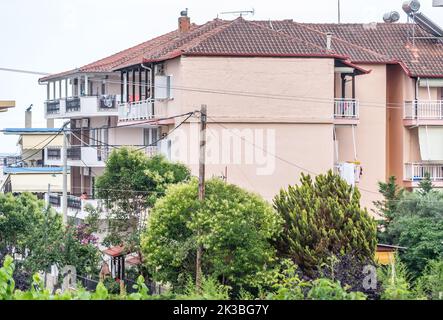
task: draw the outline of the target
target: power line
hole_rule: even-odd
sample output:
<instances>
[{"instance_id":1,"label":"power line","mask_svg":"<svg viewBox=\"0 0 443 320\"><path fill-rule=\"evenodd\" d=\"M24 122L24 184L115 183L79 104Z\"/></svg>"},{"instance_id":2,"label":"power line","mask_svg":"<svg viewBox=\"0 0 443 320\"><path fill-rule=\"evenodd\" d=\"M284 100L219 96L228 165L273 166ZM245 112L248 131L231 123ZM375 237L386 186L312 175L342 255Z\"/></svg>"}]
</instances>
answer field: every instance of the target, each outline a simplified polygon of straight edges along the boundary
<instances>
[{"instance_id":1,"label":"power line","mask_svg":"<svg viewBox=\"0 0 443 320\"><path fill-rule=\"evenodd\" d=\"M254 143L245 139L245 138L237 134L231 129L217 122L212 118L208 116L208 118L212 119L214 122L212 122L212 123L232 132L235 135L244 141L250 144L254 147L260 149L266 153L281 161L286 163L298 169L303 172L306 172L315 176L317 176L320 174L308 169L303 167L295 163L290 161L270 152L266 149L257 145ZM360 187L357 189L370 193L380 195L380 193L375 191L369 190Z\"/></svg>"},{"instance_id":2,"label":"power line","mask_svg":"<svg viewBox=\"0 0 443 320\"><path fill-rule=\"evenodd\" d=\"M300 101L305 102L332 103L336 100L328 98L308 97L303 97L268 93L268 94L240 91L218 90L213 89L192 87L176 86L171 86L170 88L175 90L205 93L211 94L230 95L249 97L261 98L275 100ZM361 107L377 107L385 109L402 109L404 104L402 103L390 102L382 103L359 101ZM130 81L124 82L120 80L108 80L105 82L116 84L126 84L130 86L138 86L147 87L146 83L135 81ZM33 71L21 70L4 68L0 68L0 70L44 75L49 75L49 73L41 73ZM163 89L167 88L166 86L150 85L150 87ZM399 106L397 107L390 107L392 106ZM263 71L262 74L266 74Z\"/></svg>"},{"instance_id":3,"label":"power line","mask_svg":"<svg viewBox=\"0 0 443 320\"><path fill-rule=\"evenodd\" d=\"M49 73L35 71L31 71L27 70L19 69L6 68L0 67L0 71L12 72L17 73L29 74L34 75L47 76L51 74Z\"/></svg>"}]
</instances>

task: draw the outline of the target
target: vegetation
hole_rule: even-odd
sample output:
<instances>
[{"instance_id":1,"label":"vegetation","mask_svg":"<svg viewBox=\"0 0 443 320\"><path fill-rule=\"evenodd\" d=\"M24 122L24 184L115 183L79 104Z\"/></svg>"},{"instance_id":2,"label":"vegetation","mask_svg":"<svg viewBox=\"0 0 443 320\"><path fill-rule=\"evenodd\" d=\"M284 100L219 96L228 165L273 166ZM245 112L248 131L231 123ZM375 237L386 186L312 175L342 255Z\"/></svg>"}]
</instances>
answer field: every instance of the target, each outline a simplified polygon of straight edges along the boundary
<instances>
[{"instance_id":1,"label":"vegetation","mask_svg":"<svg viewBox=\"0 0 443 320\"><path fill-rule=\"evenodd\" d=\"M413 278L419 277L430 260L442 259L443 255L443 193L434 190L429 186L429 182L425 181L419 185L423 188L415 192L403 192L401 196L396 200L396 204L385 223L386 227L382 233L382 238L390 240L389 244L399 245L408 248L400 252L400 256Z\"/></svg>"},{"instance_id":2,"label":"vegetation","mask_svg":"<svg viewBox=\"0 0 443 320\"><path fill-rule=\"evenodd\" d=\"M195 275L195 253L198 245L203 246L202 266L203 274L211 278L218 279L222 285L234 286L234 292L241 286L247 286L261 269L273 260L275 251L269 241L274 238L280 228L280 220L274 210L259 196L248 192L236 186L228 184L218 179L213 179L206 182L206 196L203 204L198 199L198 181L196 180L170 187L167 192L165 197L159 200L153 209L143 238L142 247L146 264L153 274L156 280L171 283L178 291L185 286L187 280Z\"/></svg>"},{"instance_id":3,"label":"vegetation","mask_svg":"<svg viewBox=\"0 0 443 320\"><path fill-rule=\"evenodd\" d=\"M168 186L189 179L190 175L189 169L183 165L169 162L162 156L147 157L143 152L128 148L121 148L112 152L107 161L105 170L103 175L97 178L96 185L97 193L100 198L106 200L108 210L109 234L103 243L107 245L125 245L129 251L139 252L140 234L145 218L146 210L152 207L158 198L163 196Z\"/></svg>"},{"instance_id":4,"label":"vegetation","mask_svg":"<svg viewBox=\"0 0 443 320\"><path fill-rule=\"evenodd\" d=\"M366 211L360 207L360 194L358 190L350 186L338 176L329 171L326 175L317 176L314 182L309 175L302 175L300 186L291 186L286 190L281 190L274 200L274 206L284 221L283 231L279 236L276 243L279 256L291 259L296 264L309 276L314 276L319 266L328 262L328 258L334 255L339 256L353 253L355 260L365 260L374 256L376 244L376 224Z\"/></svg>"},{"instance_id":5,"label":"vegetation","mask_svg":"<svg viewBox=\"0 0 443 320\"><path fill-rule=\"evenodd\" d=\"M31 275L36 272L48 270L53 265L63 266L70 265L75 265L79 274L86 275L96 272L100 259L100 253L96 245L96 239L92 235L95 229L94 215L91 215L86 223L78 225L70 224L66 228L62 226L61 216L45 206L43 201L38 200L34 195L24 193L17 197L10 195L0 195L0 249L3 255L8 254L14 256L19 267L17 269L14 276L20 284L19 288L26 288L32 283Z\"/></svg>"}]
</instances>

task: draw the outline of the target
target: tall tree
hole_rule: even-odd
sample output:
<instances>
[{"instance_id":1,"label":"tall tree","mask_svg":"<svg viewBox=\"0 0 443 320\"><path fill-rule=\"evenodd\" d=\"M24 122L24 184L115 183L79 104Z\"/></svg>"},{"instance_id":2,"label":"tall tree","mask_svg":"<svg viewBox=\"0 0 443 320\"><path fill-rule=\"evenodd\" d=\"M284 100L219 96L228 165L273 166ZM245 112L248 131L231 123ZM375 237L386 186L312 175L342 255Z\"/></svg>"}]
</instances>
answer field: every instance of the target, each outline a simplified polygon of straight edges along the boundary
<instances>
[{"instance_id":1,"label":"tall tree","mask_svg":"<svg viewBox=\"0 0 443 320\"><path fill-rule=\"evenodd\" d=\"M405 191L397 185L395 176L390 176L387 183L383 182L379 182L379 191L384 199L380 201L375 201L374 205L376 208L375 213L379 215L382 219L378 221L378 238L380 242L388 244L392 244L393 239L389 237L388 229L391 222L395 215L398 203Z\"/></svg>"},{"instance_id":2,"label":"tall tree","mask_svg":"<svg viewBox=\"0 0 443 320\"><path fill-rule=\"evenodd\" d=\"M290 187L286 190L281 190L274 200L274 206L284 221L284 226L276 245L280 256L292 259L307 275L313 275L321 265L327 263L327 259L332 255L338 255L353 254L356 259L368 260L374 257L376 242L376 223L368 214L366 210L360 207L360 194L357 188L353 188L338 176L329 171L326 175L318 175L313 182L311 175L302 175L300 185Z\"/></svg>"}]
</instances>

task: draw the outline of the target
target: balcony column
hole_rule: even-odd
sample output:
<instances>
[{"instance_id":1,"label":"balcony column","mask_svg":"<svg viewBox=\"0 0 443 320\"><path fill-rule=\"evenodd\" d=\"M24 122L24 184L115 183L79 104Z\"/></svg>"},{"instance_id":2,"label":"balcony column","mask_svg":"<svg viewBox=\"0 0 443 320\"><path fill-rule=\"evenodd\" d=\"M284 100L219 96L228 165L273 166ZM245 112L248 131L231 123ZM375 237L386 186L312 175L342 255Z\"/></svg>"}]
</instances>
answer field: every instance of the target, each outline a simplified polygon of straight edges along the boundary
<instances>
[{"instance_id":1,"label":"balcony column","mask_svg":"<svg viewBox=\"0 0 443 320\"><path fill-rule=\"evenodd\" d=\"M88 75L86 75L84 76L85 82L85 96L88 96L89 94L89 82Z\"/></svg>"},{"instance_id":2,"label":"balcony column","mask_svg":"<svg viewBox=\"0 0 443 320\"><path fill-rule=\"evenodd\" d=\"M53 100L56 100L56 82L54 82L56 81L52 82L53 86Z\"/></svg>"},{"instance_id":3,"label":"balcony column","mask_svg":"<svg viewBox=\"0 0 443 320\"><path fill-rule=\"evenodd\" d=\"M134 68L132 71L132 100L133 102L137 101L136 98L136 71Z\"/></svg>"},{"instance_id":4,"label":"balcony column","mask_svg":"<svg viewBox=\"0 0 443 320\"><path fill-rule=\"evenodd\" d=\"M139 99L138 99L139 101L143 100L142 95L142 70L140 67L138 71L139 75Z\"/></svg>"},{"instance_id":5,"label":"balcony column","mask_svg":"<svg viewBox=\"0 0 443 320\"><path fill-rule=\"evenodd\" d=\"M77 91L77 96L80 97L81 95L81 80L82 80L81 76L78 76Z\"/></svg>"},{"instance_id":6,"label":"balcony column","mask_svg":"<svg viewBox=\"0 0 443 320\"><path fill-rule=\"evenodd\" d=\"M352 94L353 104L352 102L353 108L353 115L356 115L356 103L355 101L356 95L355 78L356 80L355 75L356 74L352 74Z\"/></svg>"},{"instance_id":7,"label":"balcony column","mask_svg":"<svg viewBox=\"0 0 443 320\"><path fill-rule=\"evenodd\" d=\"M68 80L66 77L65 82L65 98L69 97L68 96Z\"/></svg>"},{"instance_id":8,"label":"balcony column","mask_svg":"<svg viewBox=\"0 0 443 320\"><path fill-rule=\"evenodd\" d=\"M341 89L342 89L341 91L342 99L345 99L346 97L346 74L341 74Z\"/></svg>"},{"instance_id":9,"label":"balcony column","mask_svg":"<svg viewBox=\"0 0 443 320\"><path fill-rule=\"evenodd\" d=\"M47 89L47 100L50 100L50 84L52 83L48 82L46 85Z\"/></svg>"}]
</instances>

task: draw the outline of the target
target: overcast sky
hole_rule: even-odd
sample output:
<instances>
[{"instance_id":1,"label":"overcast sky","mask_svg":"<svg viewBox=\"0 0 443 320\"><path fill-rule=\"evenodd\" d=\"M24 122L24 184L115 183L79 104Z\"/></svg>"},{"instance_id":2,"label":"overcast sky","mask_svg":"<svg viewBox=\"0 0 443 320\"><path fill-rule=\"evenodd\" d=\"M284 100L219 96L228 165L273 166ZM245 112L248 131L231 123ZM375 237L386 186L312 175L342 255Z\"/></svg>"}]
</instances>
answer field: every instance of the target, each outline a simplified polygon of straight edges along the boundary
<instances>
[{"instance_id":1,"label":"overcast sky","mask_svg":"<svg viewBox=\"0 0 443 320\"><path fill-rule=\"evenodd\" d=\"M181 0L151 1L147 0L0 0L0 67L22 69L53 73L78 67L175 29L180 11L187 7L192 21L200 24L217 17L220 12L255 9L254 19L292 19L302 22L337 22L337 0L254 0L224 0L220 1L198 0L185 1ZM17 106L14 110L0 114L0 128L24 126L24 110L33 103L33 127L41 127L46 125L43 114L43 104L46 94L45 88L37 84L38 76L18 74L0 71L0 100L16 100ZM403 22L407 18L401 9L402 0L341 0L342 14L342 22L381 22L383 13L392 10L400 11ZM421 0L423 12L443 26L443 8L432 8L432 0ZM16 138L0 135L0 152L16 152ZM220 18L233 19L234 15L219 15Z\"/></svg>"}]
</instances>

